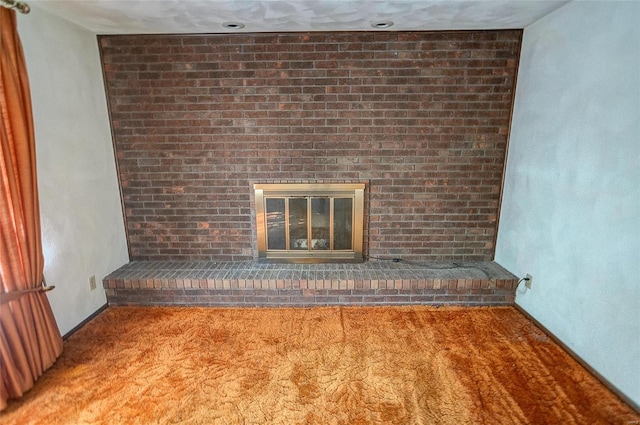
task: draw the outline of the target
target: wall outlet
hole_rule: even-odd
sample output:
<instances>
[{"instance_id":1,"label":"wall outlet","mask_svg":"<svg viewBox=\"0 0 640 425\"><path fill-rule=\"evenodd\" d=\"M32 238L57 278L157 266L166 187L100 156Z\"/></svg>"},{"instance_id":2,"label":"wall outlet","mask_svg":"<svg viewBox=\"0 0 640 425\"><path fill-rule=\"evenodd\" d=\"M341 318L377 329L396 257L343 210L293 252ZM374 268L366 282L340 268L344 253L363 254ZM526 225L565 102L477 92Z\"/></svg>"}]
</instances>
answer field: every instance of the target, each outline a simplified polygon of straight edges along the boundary
<instances>
[{"instance_id":1,"label":"wall outlet","mask_svg":"<svg viewBox=\"0 0 640 425\"><path fill-rule=\"evenodd\" d=\"M532 277L531 275L527 273L525 279L525 284L526 288L527 288L531 289L532 285Z\"/></svg>"},{"instance_id":2,"label":"wall outlet","mask_svg":"<svg viewBox=\"0 0 640 425\"><path fill-rule=\"evenodd\" d=\"M95 290L97 287L95 275L93 275L89 277L89 282L90 290Z\"/></svg>"}]
</instances>

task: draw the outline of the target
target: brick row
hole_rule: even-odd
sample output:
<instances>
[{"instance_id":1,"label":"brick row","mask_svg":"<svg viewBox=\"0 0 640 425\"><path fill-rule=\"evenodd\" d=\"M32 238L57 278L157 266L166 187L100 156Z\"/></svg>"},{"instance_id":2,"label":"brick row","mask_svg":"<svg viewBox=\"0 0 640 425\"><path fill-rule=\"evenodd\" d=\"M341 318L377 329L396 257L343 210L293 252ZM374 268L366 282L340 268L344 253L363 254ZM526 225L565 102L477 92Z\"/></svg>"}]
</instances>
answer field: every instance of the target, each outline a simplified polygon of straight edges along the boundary
<instances>
[{"instance_id":1,"label":"brick row","mask_svg":"<svg viewBox=\"0 0 640 425\"><path fill-rule=\"evenodd\" d=\"M294 306L304 307L334 305L406 305L410 304L429 305L512 305L514 300L513 291L501 289L454 291L444 289L402 290L334 290L330 289L318 290L257 290L237 289L218 290L198 289L163 289L159 290L147 289L131 289L120 288L107 290L108 303L113 306L140 305L191 305L245 307L271 307Z\"/></svg>"}]
</instances>

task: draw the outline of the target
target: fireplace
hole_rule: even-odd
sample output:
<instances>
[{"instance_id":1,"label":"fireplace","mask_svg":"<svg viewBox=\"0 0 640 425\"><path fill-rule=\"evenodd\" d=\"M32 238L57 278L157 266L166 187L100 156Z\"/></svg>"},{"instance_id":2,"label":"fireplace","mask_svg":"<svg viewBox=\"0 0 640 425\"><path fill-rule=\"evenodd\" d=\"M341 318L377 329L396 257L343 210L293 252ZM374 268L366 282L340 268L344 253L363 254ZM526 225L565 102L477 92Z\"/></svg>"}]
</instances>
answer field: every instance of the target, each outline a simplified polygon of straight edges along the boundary
<instances>
[{"instance_id":1,"label":"fireplace","mask_svg":"<svg viewBox=\"0 0 640 425\"><path fill-rule=\"evenodd\" d=\"M291 262L362 262L364 194L365 183L281 183L279 184L254 184L258 256L259 261Z\"/></svg>"}]
</instances>

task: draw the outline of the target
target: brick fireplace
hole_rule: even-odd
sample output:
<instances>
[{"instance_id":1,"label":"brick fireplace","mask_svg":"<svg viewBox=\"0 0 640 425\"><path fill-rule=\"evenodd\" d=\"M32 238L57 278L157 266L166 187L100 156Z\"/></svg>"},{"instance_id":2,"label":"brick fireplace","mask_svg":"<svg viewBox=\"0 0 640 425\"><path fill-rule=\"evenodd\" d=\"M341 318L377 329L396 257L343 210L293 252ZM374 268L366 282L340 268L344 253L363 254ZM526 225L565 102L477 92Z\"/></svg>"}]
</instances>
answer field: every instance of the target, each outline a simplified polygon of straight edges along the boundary
<instances>
[{"instance_id":1,"label":"brick fireplace","mask_svg":"<svg viewBox=\"0 0 640 425\"><path fill-rule=\"evenodd\" d=\"M110 302L125 303L133 299L189 299L196 292L213 297L252 297L250 291L268 298L281 291L295 291L288 296L307 297L302 303L315 303L318 296L369 296L376 302L399 291L416 300L440 296L447 302L506 303L513 299L514 277L507 272L475 274L493 260L504 164L522 31L304 33L260 34L99 36L99 41L106 84L131 265L104 280ZM339 183L367 181L367 198L363 209L362 256L383 261L397 258L422 270L398 271L399 263L381 271L375 264L352 265L340 271L362 277L334 283L330 269L316 268L320 280L300 279L300 269L280 268L274 280L256 275L270 271L249 265L259 257L253 183ZM424 264L448 264L452 274L434 277ZM161 269L148 275L148 267Z\"/></svg>"},{"instance_id":2,"label":"brick fireplace","mask_svg":"<svg viewBox=\"0 0 640 425\"><path fill-rule=\"evenodd\" d=\"M364 230L364 250L366 256L397 257L418 261L489 261L493 258L502 176L521 36L521 30L505 31L309 33L265 34L100 36L100 43L131 259L166 261L241 261L254 258L255 230L251 201L251 183L369 181L369 201Z\"/></svg>"}]
</instances>

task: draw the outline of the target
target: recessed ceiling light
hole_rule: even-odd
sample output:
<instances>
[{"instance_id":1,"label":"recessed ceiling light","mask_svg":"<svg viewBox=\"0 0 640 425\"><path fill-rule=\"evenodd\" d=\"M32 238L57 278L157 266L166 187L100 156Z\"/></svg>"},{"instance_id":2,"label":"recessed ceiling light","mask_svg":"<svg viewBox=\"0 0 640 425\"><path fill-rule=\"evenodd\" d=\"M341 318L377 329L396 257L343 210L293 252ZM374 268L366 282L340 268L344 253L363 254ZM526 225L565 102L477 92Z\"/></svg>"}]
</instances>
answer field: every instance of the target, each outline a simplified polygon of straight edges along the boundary
<instances>
[{"instance_id":1,"label":"recessed ceiling light","mask_svg":"<svg viewBox=\"0 0 640 425\"><path fill-rule=\"evenodd\" d=\"M376 22L371 22L371 25L373 28L382 29L388 28L394 25L394 22L392 21L374 21Z\"/></svg>"},{"instance_id":2,"label":"recessed ceiling light","mask_svg":"<svg viewBox=\"0 0 640 425\"><path fill-rule=\"evenodd\" d=\"M241 29L245 27L245 24L237 22L226 22L222 24L222 26L228 29L236 30Z\"/></svg>"}]
</instances>

